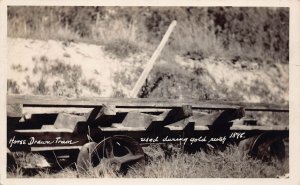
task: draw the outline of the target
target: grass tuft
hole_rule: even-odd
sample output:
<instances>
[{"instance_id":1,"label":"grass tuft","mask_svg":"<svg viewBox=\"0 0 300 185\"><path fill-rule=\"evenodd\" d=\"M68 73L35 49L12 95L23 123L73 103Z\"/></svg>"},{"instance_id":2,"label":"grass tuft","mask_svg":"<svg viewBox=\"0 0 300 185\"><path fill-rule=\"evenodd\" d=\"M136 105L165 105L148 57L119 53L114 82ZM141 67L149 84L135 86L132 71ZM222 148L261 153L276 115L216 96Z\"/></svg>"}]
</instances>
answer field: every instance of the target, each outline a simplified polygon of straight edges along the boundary
<instances>
[{"instance_id":1,"label":"grass tuft","mask_svg":"<svg viewBox=\"0 0 300 185\"><path fill-rule=\"evenodd\" d=\"M199 152L192 154L185 153L180 150L176 150L167 158L162 150L153 145L144 150L151 154L145 167L145 171L142 171L138 168L132 168L126 175L115 173L110 166L106 159L101 160L100 165L94 168L90 168L85 174L78 174L76 170L72 168L66 168L56 173L51 173L51 171L41 171L33 177L38 178L74 178L78 177L83 178L121 178L119 177L128 178L273 178L284 175L289 172L288 160L281 162L275 160L267 162L264 162L260 160L251 158L239 151L238 146L229 146L224 152L216 151L211 151L207 153L203 152ZM8 172L8 177L14 177L18 178L23 177L27 177L20 167Z\"/></svg>"},{"instance_id":2,"label":"grass tuft","mask_svg":"<svg viewBox=\"0 0 300 185\"><path fill-rule=\"evenodd\" d=\"M121 59L127 58L128 57L133 54L140 52L140 50L137 44L134 42L127 39L115 39L105 45L104 50L105 51Z\"/></svg>"}]
</instances>

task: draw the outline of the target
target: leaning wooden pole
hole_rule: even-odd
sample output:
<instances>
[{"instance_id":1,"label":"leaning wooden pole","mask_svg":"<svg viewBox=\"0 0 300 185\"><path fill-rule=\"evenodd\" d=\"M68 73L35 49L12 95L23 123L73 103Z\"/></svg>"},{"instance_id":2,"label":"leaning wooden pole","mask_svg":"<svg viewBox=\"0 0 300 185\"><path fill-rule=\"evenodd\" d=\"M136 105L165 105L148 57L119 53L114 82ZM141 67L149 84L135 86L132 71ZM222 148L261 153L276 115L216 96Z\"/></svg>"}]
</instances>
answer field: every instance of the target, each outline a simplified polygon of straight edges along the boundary
<instances>
[{"instance_id":1,"label":"leaning wooden pole","mask_svg":"<svg viewBox=\"0 0 300 185\"><path fill-rule=\"evenodd\" d=\"M140 77L131 92L130 97L134 98L137 97L138 93L142 87L146 80L156 60L160 54L163 48L167 42L169 37L177 23L175 20L170 24L170 25L163 38L155 51L150 59L146 65L146 66Z\"/></svg>"}]
</instances>

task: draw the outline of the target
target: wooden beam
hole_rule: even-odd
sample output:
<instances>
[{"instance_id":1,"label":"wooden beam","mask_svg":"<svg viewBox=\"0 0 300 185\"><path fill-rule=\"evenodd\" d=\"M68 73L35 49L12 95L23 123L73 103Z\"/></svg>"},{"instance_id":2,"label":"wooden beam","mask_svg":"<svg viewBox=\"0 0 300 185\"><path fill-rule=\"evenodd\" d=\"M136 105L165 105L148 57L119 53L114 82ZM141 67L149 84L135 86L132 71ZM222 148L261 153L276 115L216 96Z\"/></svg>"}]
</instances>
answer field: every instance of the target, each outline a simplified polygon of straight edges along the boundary
<instances>
[{"instance_id":1,"label":"wooden beam","mask_svg":"<svg viewBox=\"0 0 300 185\"><path fill-rule=\"evenodd\" d=\"M98 122L102 120L104 116L115 116L116 114L116 109L114 105L102 105L104 106L99 106L94 108L94 109L89 112L85 114L86 120L88 122Z\"/></svg>"},{"instance_id":2,"label":"wooden beam","mask_svg":"<svg viewBox=\"0 0 300 185\"><path fill-rule=\"evenodd\" d=\"M165 112L163 116L164 118L161 120L158 119L153 121L148 127L147 130L153 130L151 129L162 127L179 121L183 121L184 123L184 119L192 116L193 115L192 108L190 105L182 105L184 106L174 108L167 112Z\"/></svg>"},{"instance_id":3,"label":"wooden beam","mask_svg":"<svg viewBox=\"0 0 300 185\"><path fill-rule=\"evenodd\" d=\"M207 126L211 129L221 129L221 130L225 129L229 129L232 125L232 120L239 119L243 117L244 117L245 113L243 108L238 108L240 109L223 110L225 111L215 112L210 114L204 115L201 113L195 113L193 118L192 116L191 120L195 123L195 126Z\"/></svg>"},{"instance_id":4,"label":"wooden beam","mask_svg":"<svg viewBox=\"0 0 300 185\"><path fill-rule=\"evenodd\" d=\"M199 126L202 125L209 125L218 127L219 126L229 126L229 122L232 120L237 119L244 117L245 113L243 108L238 108L240 109L235 109L220 111L222 112L217 112L210 114L204 115L200 113L201 114L194 114L196 115L192 118L195 123L195 125Z\"/></svg>"},{"instance_id":5,"label":"wooden beam","mask_svg":"<svg viewBox=\"0 0 300 185\"><path fill-rule=\"evenodd\" d=\"M74 107L86 107L93 108L97 106L101 106L104 104L110 104L115 105L117 109L120 108L164 108L169 109L175 107L179 107L183 105L191 105L193 109L203 109L220 110L233 109L241 107L244 107L246 111L261 111L284 112L289 112L288 104L284 106L272 104L254 103L237 102L225 101L188 101L172 99L164 99L142 98L95 98L97 97L89 98L68 98L64 97L42 96L15 95L7 95L7 101L8 105L13 104L23 104L23 107Z\"/></svg>"},{"instance_id":6,"label":"wooden beam","mask_svg":"<svg viewBox=\"0 0 300 185\"><path fill-rule=\"evenodd\" d=\"M252 130L267 131L287 131L289 130L288 126L280 125L252 125L254 126L248 125L234 125L229 129L231 130L248 131Z\"/></svg>"},{"instance_id":7,"label":"wooden beam","mask_svg":"<svg viewBox=\"0 0 300 185\"><path fill-rule=\"evenodd\" d=\"M188 105L183 105L182 107L178 107L174 108L168 112L163 121L161 121L164 125L173 123L184 119L189 117L193 115L192 108L192 106Z\"/></svg>"},{"instance_id":8,"label":"wooden beam","mask_svg":"<svg viewBox=\"0 0 300 185\"><path fill-rule=\"evenodd\" d=\"M24 107L22 113L23 115L30 114L55 114L62 113L75 114L86 113L90 112L93 108L87 108L75 107L77 108L71 107L46 107L40 106L42 107Z\"/></svg>"},{"instance_id":9,"label":"wooden beam","mask_svg":"<svg viewBox=\"0 0 300 185\"><path fill-rule=\"evenodd\" d=\"M167 43L168 39L177 23L176 21L173 21L170 25L159 45L146 65L146 66L140 77L136 83L132 91L131 92L130 97L137 97L138 93L145 82L146 78L148 77L151 70L156 60L157 59L166 43Z\"/></svg>"},{"instance_id":10,"label":"wooden beam","mask_svg":"<svg viewBox=\"0 0 300 185\"><path fill-rule=\"evenodd\" d=\"M109 124L110 119L116 116L116 109L114 105L102 105L104 106L99 106L95 108L89 112L85 114L87 124L95 126L95 125L99 126L103 126Z\"/></svg>"},{"instance_id":11,"label":"wooden beam","mask_svg":"<svg viewBox=\"0 0 300 185\"><path fill-rule=\"evenodd\" d=\"M226 105L206 102L188 101L184 101L173 99L162 99L140 98L95 98L97 97L89 98L68 98L64 97L42 96L15 95L7 95L7 101L11 104L23 104L24 107L88 107L93 108L98 106L102 106L104 104L109 104L114 105L118 108L167 108L169 109L175 107L180 107L183 105L190 105L194 108L207 109L205 108L212 109L229 109L236 108L239 106L231 105Z\"/></svg>"},{"instance_id":12,"label":"wooden beam","mask_svg":"<svg viewBox=\"0 0 300 185\"><path fill-rule=\"evenodd\" d=\"M154 119L156 119L156 116L148 114L141 113L139 112L134 111L132 112L128 112L128 113L125 118L122 122L122 125L125 127L142 127L146 128L151 124Z\"/></svg>"},{"instance_id":13,"label":"wooden beam","mask_svg":"<svg viewBox=\"0 0 300 185\"><path fill-rule=\"evenodd\" d=\"M141 108L128 107L126 108L116 108L116 111L119 112L123 112L123 113L127 112L131 112L136 111L134 112L149 113L162 113L166 111L168 111L172 108L154 108L156 107L150 108L145 108L141 107Z\"/></svg>"},{"instance_id":14,"label":"wooden beam","mask_svg":"<svg viewBox=\"0 0 300 185\"><path fill-rule=\"evenodd\" d=\"M48 130L48 131L51 130L56 130L57 128L53 126L55 125L42 125L41 130L45 130L43 131ZM72 133L72 130L71 131Z\"/></svg>"},{"instance_id":15,"label":"wooden beam","mask_svg":"<svg viewBox=\"0 0 300 185\"><path fill-rule=\"evenodd\" d=\"M233 101L229 101L213 100L215 101L210 101L211 103L218 102L219 104L228 105L235 105L240 106L245 108L245 110L250 111L263 111L280 112L289 112L289 106L288 104L286 105L270 103L251 103L247 102Z\"/></svg>"},{"instance_id":16,"label":"wooden beam","mask_svg":"<svg viewBox=\"0 0 300 185\"><path fill-rule=\"evenodd\" d=\"M59 114L58 114L57 118L54 123L54 127L57 129L69 129L73 131L74 131L76 126L78 122L85 122L86 120L87 119L83 116L72 115L72 114L61 113Z\"/></svg>"},{"instance_id":17,"label":"wooden beam","mask_svg":"<svg viewBox=\"0 0 300 185\"><path fill-rule=\"evenodd\" d=\"M208 126L196 126L195 124L194 130L197 131L206 131L210 130Z\"/></svg>"},{"instance_id":18,"label":"wooden beam","mask_svg":"<svg viewBox=\"0 0 300 185\"><path fill-rule=\"evenodd\" d=\"M131 127L120 126L116 127L98 127L101 131L106 132L118 132L122 131L120 132L124 131L122 132L127 131L143 131L147 130L143 127Z\"/></svg>"},{"instance_id":19,"label":"wooden beam","mask_svg":"<svg viewBox=\"0 0 300 185\"><path fill-rule=\"evenodd\" d=\"M190 130L194 130L195 123L194 122L192 118L193 117L189 117L187 118L186 118L182 120L176 122L165 126L166 127L172 129L170 130L174 130L176 128L178 130L180 130L180 128L183 130L189 129Z\"/></svg>"},{"instance_id":20,"label":"wooden beam","mask_svg":"<svg viewBox=\"0 0 300 185\"><path fill-rule=\"evenodd\" d=\"M64 128L60 129L56 129L55 127L52 127L48 126L50 127L45 127L42 129L28 129L16 130L13 132L20 133L40 133L44 134L53 133L72 133L72 131L73 130ZM47 129L48 128L50 129Z\"/></svg>"},{"instance_id":21,"label":"wooden beam","mask_svg":"<svg viewBox=\"0 0 300 185\"><path fill-rule=\"evenodd\" d=\"M245 118L244 116L244 118L233 120L232 119L232 124L235 125L257 125L257 119L251 118Z\"/></svg>"},{"instance_id":22,"label":"wooden beam","mask_svg":"<svg viewBox=\"0 0 300 185\"><path fill-rule=\"evenodd\" d=\"M82 146L53 146L49 147L30 147L30 151L33 152L49 151L62 150L73 150L71 149L76 150L76 149L80 150ZM58 155L57 157L59 157Z\"/></svg>"},{"instance_id":23,"label":"wooden beam","mask_svg":"<svg viewBox=\"0 0 300 185\"><path fill-rule=\"evenodd\" d=\"M45 107L41 106L39 107L37 106L33 107L29 107L25 106L27 107L23 107L22 111L22 115L43 114L56 114L60 113L77 114L86 114L92 111L95 108L89 107L91 108L79 107ZM144 107L138 108L133 108L129 107L125 108L116 108L114 105L115 112L118 113L124 113L134 111L146 113L161 113L171 109L161 108L142 108Z\"/></svg>"}]
</instances>

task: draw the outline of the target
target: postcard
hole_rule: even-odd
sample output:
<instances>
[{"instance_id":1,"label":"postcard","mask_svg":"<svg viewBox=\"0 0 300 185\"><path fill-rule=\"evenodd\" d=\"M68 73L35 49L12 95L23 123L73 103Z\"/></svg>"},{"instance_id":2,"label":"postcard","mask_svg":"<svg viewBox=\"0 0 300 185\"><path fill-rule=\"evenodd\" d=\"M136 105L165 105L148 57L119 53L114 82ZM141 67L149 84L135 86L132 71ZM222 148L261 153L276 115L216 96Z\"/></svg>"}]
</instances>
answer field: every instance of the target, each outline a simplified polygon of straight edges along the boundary
<instances>
[{"instance_id":1,"label":"postcard","mask_svg":"<svg viewBox=\"0 0 300 185\"><path fill-rule=\"evenodd\" d=\"M83 183L178 183L232 183L236 182L282 184L299 184L297 157L299 150L297 142L297 120L299 112L299 52L299 1L284 2L275 0L270 2L222 1L209 2L199 1L134 1L130 2L80 1L2 1L1 6L1 80L3 84L1 100L2 133L3 139L1 159L2 166L0 179L2 184L35 183L71 183L79 181Z\"/></svg>"}]
</instances>

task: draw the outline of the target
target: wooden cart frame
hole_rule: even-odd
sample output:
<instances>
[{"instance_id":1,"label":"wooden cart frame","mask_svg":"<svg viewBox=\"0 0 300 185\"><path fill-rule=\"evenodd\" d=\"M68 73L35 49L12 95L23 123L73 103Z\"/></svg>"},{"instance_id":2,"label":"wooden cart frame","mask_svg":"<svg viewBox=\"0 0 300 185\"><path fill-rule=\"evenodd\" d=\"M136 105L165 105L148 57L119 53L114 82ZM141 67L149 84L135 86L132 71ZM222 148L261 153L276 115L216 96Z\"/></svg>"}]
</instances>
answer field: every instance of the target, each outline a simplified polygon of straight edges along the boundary
<instances>
[{"instance_id":1,"label":"wooden cart frame","mask_svg":"<svg viewBox=\"0 0 300 185\"><path fill-rule=\"evenodd\" d=\"M244 117L246 111L255 111L288 112L288 107L266 104L261 104L221 101L187 101L164 99L116 98L72 98L37 96L8 95L7 100L7 147L10 152L22 151L29 152L38 152L49 158L49 153L55 152L56 157L67 157L76 162L79 171L83 172L91 166L97 166L102 158L108 158L117 170L122 170L126 164L134 164L138 163L144 165L145 157L142 146L154 143L161 143L168 144L173 143L180 144L185 150L192 152L210 147L222 149L229 144L236 143L250 155L263 158L270 155L274 155L278 158L285 158L285 148L282 140L289 135L288 126L282 125L257 125L257 120Z\"/></svg>"}]
</instances>

